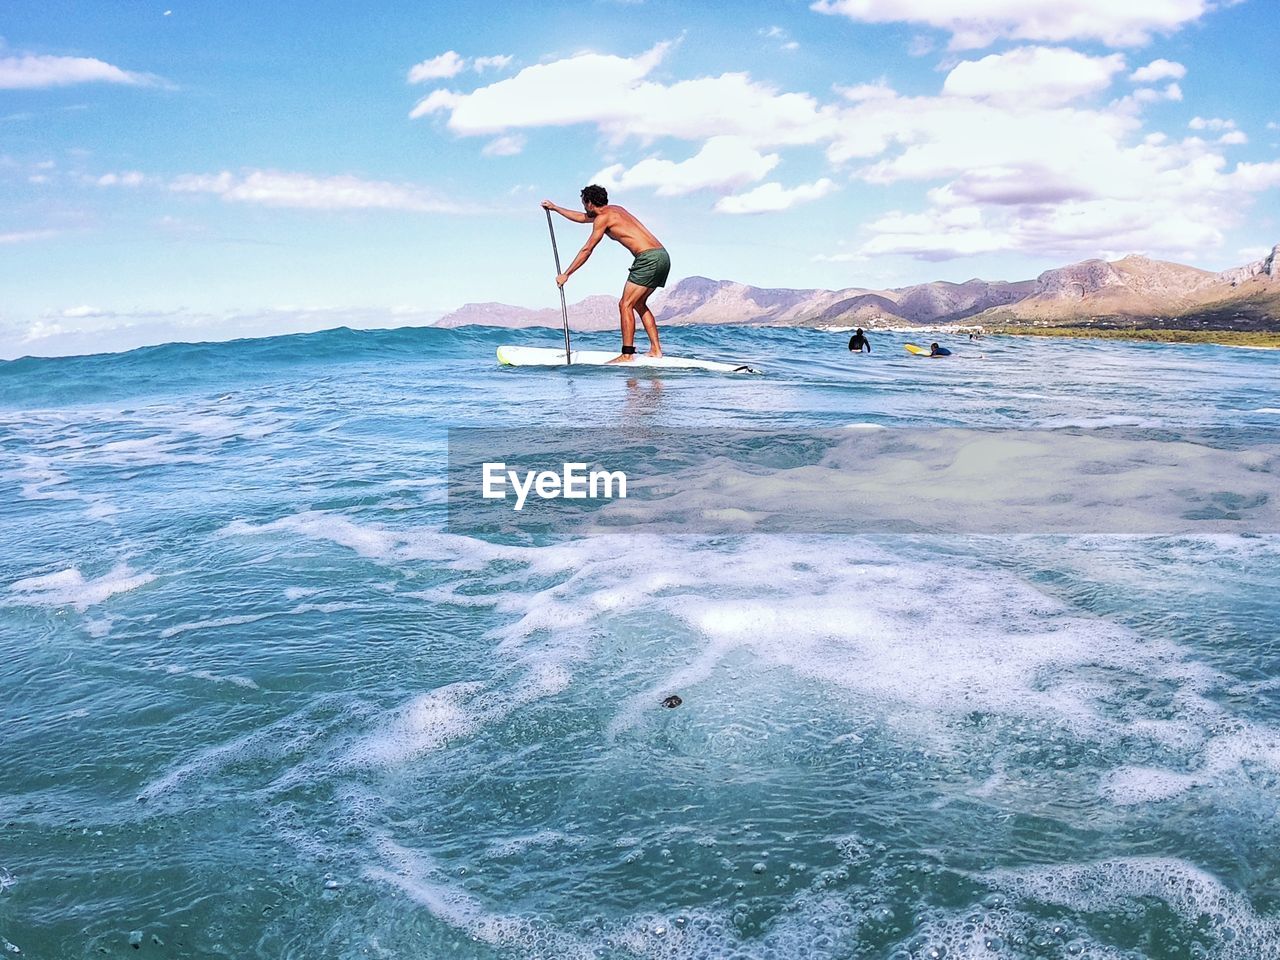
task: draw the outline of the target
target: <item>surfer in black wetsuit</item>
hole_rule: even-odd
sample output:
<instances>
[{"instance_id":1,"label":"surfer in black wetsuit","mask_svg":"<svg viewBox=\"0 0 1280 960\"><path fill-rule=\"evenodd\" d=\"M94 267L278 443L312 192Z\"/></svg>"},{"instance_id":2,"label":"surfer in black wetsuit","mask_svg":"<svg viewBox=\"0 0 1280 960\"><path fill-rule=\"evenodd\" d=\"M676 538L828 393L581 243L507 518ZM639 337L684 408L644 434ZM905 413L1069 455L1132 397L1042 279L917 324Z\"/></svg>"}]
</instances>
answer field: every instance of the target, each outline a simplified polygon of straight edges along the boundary
<instances>
[{"instance_id":1,"label":"surfer in black wetsuit","mask_svg":"<svg viewBox=\"0 0 1280 960\"><path fill-rule=\"evenodd\" d=\"M871 353L871 347L868 340L864 334L862 328L857 328L854 334L850 339L848 349L852 352L863 352L864 347L867 353Z\"/></svg>"}]
</instances>

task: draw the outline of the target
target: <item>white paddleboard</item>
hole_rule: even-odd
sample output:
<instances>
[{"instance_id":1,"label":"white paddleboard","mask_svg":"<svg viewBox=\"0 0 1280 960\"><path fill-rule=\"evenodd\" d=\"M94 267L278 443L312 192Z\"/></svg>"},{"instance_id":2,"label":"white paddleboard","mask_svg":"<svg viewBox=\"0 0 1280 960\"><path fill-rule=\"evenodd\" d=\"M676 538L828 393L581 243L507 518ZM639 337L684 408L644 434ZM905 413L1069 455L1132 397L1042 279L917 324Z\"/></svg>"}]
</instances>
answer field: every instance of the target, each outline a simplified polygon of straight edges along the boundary
<instances>
[{"instance_id":1,"label":"white paddleboard","mask_svg":"<svg viewBox=\"0 0 1280 960\"><path fill-rule=\"evenodd\" d=\"M638 353L634 361L612 365L622 368L637 367L672 369L696 369L728 373L758 373L759 371L747 365L668 356L653 358ZM565 366L565 351L552 348L546 348L504 345L497 348L497 357L500 364L511 366ZM594 366L606 365L619 354L607 351L572 351L570 355L571 365Z\"/></svg>"}]
</instances>

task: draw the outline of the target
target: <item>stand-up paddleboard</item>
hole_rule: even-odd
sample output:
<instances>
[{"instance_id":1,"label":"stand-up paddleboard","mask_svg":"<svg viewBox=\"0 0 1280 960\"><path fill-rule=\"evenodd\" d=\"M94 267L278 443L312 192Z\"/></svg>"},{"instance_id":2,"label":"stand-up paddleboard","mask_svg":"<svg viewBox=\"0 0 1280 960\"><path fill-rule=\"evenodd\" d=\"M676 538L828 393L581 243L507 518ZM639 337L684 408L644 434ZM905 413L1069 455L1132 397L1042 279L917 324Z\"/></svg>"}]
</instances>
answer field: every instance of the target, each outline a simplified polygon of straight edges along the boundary
<instances>
[{"instance_id":1,"label":"stand-up paddleboard","mask_svg":"<svg viewBox=\"0 0 1280 960\"><path fill-rule=\"evenodd\" d=\"M634 367L669 369L694 369L728 373L759 373L760 371L748 365L668 356L653 358L638 353L634 361L611 365L624 369ZM508 366L565 366L565 351L561 349L505 345L497 348L497 357L500 364ZM619 355L615 352L605 351L574 350L569 355L572 366L604 366Z\"/></svg>"},{"instance_id":2,"label":"stand-up paddleboard","mask_svg":"<svg viewBox=\"0 0 1280 960\"><path fill-rule=\"evenodd\" d=\"M905 345L906 351L914 355L929 357L934 356L948 356L952 354L949 349L940 347L938 353L934 354L928 349L909 343Z\"/></svg>"}]
</instances>

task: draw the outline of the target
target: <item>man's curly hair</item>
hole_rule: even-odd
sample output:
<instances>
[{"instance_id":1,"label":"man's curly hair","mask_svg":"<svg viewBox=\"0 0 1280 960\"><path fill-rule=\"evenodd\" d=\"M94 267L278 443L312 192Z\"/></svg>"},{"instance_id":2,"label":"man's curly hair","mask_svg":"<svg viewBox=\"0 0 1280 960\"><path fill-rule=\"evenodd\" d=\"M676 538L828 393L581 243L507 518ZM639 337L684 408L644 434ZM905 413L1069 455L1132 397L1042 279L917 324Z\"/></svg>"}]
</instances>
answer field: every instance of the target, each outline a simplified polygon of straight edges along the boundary
<instances>
[{"instance_id":1,"label":"man's curly hair","mask_svg":"<svg viewBox=\"0 0 1280 960\"><path fill-rule=\"evenodd\" d=\"M602 207L608 205L608 195L605 188L596 184L585 186L581 191L581 198L584 203L590 203L596 206Z\"/></svg>"}]
</instances>

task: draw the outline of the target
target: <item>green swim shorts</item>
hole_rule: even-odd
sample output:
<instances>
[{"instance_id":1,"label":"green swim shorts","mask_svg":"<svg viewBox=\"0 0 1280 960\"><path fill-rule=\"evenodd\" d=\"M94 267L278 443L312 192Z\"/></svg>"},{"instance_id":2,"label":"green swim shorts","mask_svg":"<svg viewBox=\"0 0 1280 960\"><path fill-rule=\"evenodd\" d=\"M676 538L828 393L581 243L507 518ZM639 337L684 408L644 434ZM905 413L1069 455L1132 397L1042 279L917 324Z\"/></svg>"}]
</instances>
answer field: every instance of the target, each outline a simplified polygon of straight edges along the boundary
<instances>
[{"instance_id":1,"label":"green swim shorts","mask_svg":"<svg viewBox=\"0 0 1280 960\"><path fill-rule=\"evenodd\" d=\"M659 247L643 251L636 256L628 274L628 281L649 288L664 287L672 267L670 258L665 248Z\"/></svg>"}]
</instances>

